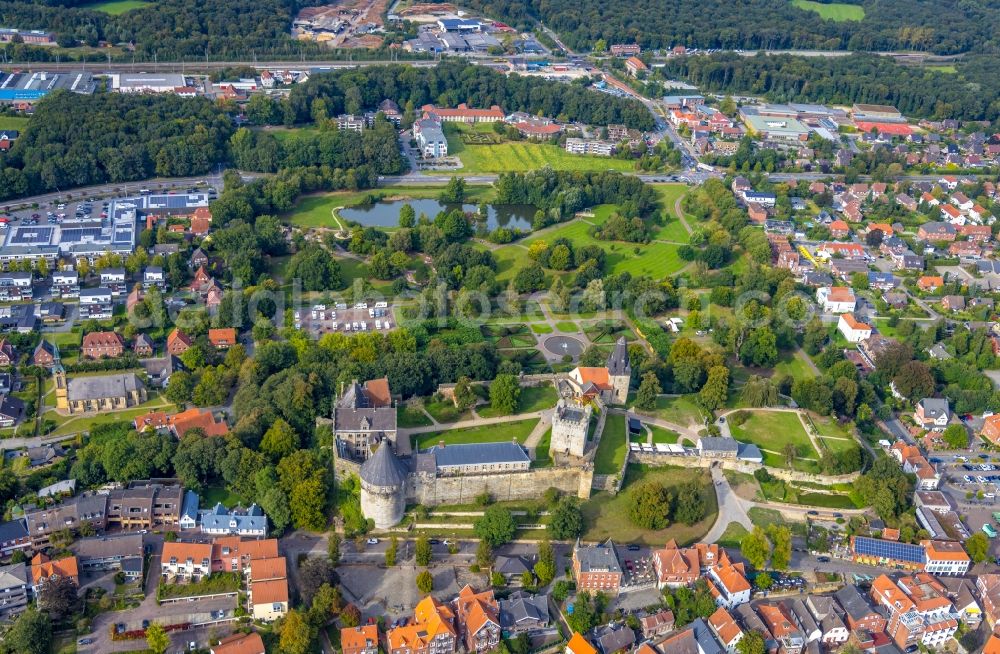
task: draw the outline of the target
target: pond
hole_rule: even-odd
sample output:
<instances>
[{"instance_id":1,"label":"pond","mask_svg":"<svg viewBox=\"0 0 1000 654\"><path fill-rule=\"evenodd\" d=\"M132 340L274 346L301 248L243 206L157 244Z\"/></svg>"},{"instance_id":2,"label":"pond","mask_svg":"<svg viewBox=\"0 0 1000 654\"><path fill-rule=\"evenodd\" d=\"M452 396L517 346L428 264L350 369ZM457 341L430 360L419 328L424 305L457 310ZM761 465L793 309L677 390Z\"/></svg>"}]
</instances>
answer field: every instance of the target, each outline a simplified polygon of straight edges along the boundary
<instances>
[{"instance_id":1,"label":"pond","mask_svg":"<svg viewBox=\"0 0 1000 654\"><path fill-rule=\"evenodd\" d=\"M426 214L432 221L439 212L461 208L467 212L478 212L478 205L470 204L446 204L433 199L383 201L368 205L362 205L341 209L338 214L344 219L364 226L385 227L397 227L399 223L399 212L405 204L411 205L418 219L421 214ZM538 209L529 205L488 205L487 229L491 231L498 227L530 231L533 217Z\"/></svg>"}]
</instances>

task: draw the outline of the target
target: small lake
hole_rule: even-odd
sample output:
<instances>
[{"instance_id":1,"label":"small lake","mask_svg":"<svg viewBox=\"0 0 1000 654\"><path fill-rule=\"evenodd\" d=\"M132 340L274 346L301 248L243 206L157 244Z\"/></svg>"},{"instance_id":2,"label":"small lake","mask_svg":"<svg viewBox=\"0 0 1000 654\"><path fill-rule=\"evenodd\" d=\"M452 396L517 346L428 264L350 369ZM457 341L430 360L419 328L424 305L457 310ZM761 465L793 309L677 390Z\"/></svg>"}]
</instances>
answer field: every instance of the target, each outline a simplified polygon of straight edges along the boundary
<instances>
[{"instance_id":1,"label":"small lake","mask_svg":"<svg viewBox=\"0 0 1000 654\"><path fill-rule=\"evenodd\" d=\"M438 213L460 208L467 212L478 213L478 204L446 204L433 199L414 199L410 200L382 201L373 204L350 207L342 209L338 212L343 219L366 226L383 227L398 227L400 211L405 204L412 205L418 221L422 213L433 221ZM537 209L529 205L489 205L486 229L491 231L499 226L524 231L531 231L532 221Z\"/></svg>"}]
</instances>

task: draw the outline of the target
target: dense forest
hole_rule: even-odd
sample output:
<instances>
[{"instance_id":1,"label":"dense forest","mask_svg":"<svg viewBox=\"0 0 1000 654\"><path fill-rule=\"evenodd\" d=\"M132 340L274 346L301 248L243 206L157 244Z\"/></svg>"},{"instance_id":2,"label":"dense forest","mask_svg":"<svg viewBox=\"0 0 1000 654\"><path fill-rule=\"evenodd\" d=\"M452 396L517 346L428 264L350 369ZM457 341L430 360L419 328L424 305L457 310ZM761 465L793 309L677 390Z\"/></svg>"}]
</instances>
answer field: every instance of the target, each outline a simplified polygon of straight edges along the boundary
<instances>
[{"instance_id":1,"label":"dense forest","mask_svg":"<svg viewBox=\"0 0 1000 654\"><path fill-rule=\"evenodd\" d=\"M760 55L748 57L730 53L672 58L661 71L665 77L685 78L705 91L725 93L763 95L774 101L816 102L837 104L868 103L893 105L906 115L938 119L947 118L994 120L1000 115L1000 90L989 57L971 57L956 64L956 73L950 73L921 67L900 65L888 57L860 54L841 57L807 57L787 55Z\"/></svg>"},{"instance_id":2,"label":"dense forest","mask_svg":"<svg viewBox=\"0 0 1000 654\"><path fill-rule=\"evenodd\" d=\"M61 45L72 45L76 40L92 47L100 41L133 44L140 55L157 55L160 60L184 57L204 57L208 55L286 53L320 49L314 44L295 42L289 36L291 21L300 8L316 3L309 0L259 0L249 3L238 0L164 0L115 16L83 8L91 0L66 0L38 2L15 1L0 2L0 25L25 29L46 29L56 34Z\"/></svg>"},{"instance_id":3,"label":"dense forest","mask_svg":"<svg viewBox=\"0 0 1000 654\"><path fill-rule=\"evenodd\" d=\"M507 21L519 28L527 28L537 19L557 32L570 48L588 51L602 38L607 44L637 42L646 48L663 48L679 45L702 48L745 49L848 49L858 51L918 50L945 54L970 51L995 52L998 47L998 17L994 3L984 0L867 0L857 2L866 10L863 21L835 22L821 18L818 13L798 8L788 0L745 0L736 4L722 0L704 0L697 2L679 2L675 0L647 0L639 10L630 10L618 3L588 0L469 0L468 6Z\"/></svg>"},{"instance_id":4,"label":"dense forest","mask_svg":"<svg viewBox=\"0 0 1000 654\"><path fill-rule=\"evenodd\" d=\"M154 176L186 176L204 174L226 158L228 140L233 131L232 121L206 98L187 99L174 96L150 96L107 94L84 96L60 90L41 102L10 154L0 159L0 200L27 194L109 182L137 181Z\"/></svg>"},{"instance_id":5,"label":"dense forest","mask_svg":"<svg viewBox=\"0 0 1000 654\"><path fill-rule=\"evenodd\" d=\"M358 109L374 109L385 98L393 99L411 112L428 103L444 106L455 106L463 102L474 107L488 107L496 103L507 112L520 111L566 120L598 125L622 123L631 128L647 130L653 127L653 118L647 109L637 101L594 92L579 84L569 84L514 75L506 76L483 66L470 65L461 61L444 61L434 68L417 68L399 65L340 71L328 75L314 76L307 83L293 87L289 100L290 115L285 121L305 122L311 119L317 98L324 102L324 110L332 116L345 112L356 113Z\"/></svg>"}]
</instances>

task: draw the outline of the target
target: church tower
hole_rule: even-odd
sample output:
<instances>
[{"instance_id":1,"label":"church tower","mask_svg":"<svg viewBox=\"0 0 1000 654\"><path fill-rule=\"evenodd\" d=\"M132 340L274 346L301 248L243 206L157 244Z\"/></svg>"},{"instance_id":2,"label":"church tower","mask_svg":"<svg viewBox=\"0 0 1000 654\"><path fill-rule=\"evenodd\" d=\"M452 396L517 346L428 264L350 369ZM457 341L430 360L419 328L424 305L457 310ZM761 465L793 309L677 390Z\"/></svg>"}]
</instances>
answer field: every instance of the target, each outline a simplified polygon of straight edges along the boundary
<instances>
[{"instance_id":1,"label":"church tower","mask_svg":"<svg viewBox=\"0 0 1000 654\"><path fill-rule=\"evenodd\" d=\"M609 385L612 387L613 403L620 404L626 404L631 378L631 369L628 351L627 343L624 337L620 337L617 342L613 351L609 357L607 363Z\"/></svg>"},{"instance_id":2,"label":"church tower","mask_svg":"<svg viewBox=\"0 0 1000 654\"><path fill-rule=\"evenodd\" d=\"M58 346L53 343L54 353L52 372L54 381L56 402L56 409L69 410L68 393L68 384L65 370L61 363Z\"/></svg>"}]
</instances>

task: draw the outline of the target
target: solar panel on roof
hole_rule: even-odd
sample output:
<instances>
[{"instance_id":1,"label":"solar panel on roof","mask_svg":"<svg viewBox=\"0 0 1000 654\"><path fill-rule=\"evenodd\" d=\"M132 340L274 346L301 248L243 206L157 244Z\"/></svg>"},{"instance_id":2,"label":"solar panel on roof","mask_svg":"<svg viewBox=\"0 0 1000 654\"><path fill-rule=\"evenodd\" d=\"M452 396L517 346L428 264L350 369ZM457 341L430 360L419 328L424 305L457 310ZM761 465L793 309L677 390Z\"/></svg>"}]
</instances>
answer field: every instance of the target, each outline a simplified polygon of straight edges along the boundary
<instances>
[{"instance_id":1,"label":"solar panel on roof","mask_svg":"<svg viewBox=\"0 0 1000 654\"><path fill-rule=\"evenodd\" d=\"M31 245L48 244L51 239L53 229L49 227L34 227L30 228L18 228L9 242L13 244Z\"/></svg>"},{"instance_id":2,"label":"solar panel on roof","mask_svg":"<svg viewBox=\"0 0 1000 654\"><path fill-rule=\"evenodd\" d=\"M926 559L925 551L922 546L866 537L856 537L854 543L855 551L858 555L918 563L924 563Z\"/></svg>"}]
</instances>

